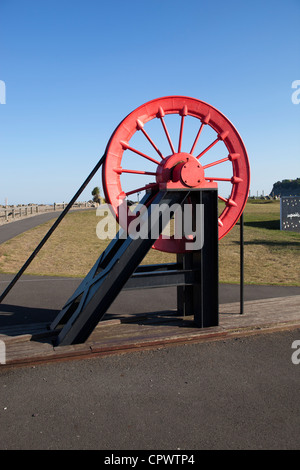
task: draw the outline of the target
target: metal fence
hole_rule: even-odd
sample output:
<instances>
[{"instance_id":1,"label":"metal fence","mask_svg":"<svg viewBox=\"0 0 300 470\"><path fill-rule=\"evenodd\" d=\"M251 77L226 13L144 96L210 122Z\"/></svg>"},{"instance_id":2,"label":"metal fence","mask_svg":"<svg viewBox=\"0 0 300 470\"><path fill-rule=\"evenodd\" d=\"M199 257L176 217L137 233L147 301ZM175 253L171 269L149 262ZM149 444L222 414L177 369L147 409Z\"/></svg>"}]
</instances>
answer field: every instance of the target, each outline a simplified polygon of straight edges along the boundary
<instances>
[{"instance_id":1,"label":"metal fence","mask_svg":"<svg viewBox=\"0 0 300 470\"><path fill-rule=\"evenodd\" d=\"M67 205L65 202L61 203L56 202L51 205L36 205L32 204L28 205L13 206L5 207L0 208L0 223L10 222L11 221L29 216L32 216L41 213L57 211L63 211ZM92 207L92 204L88 202L81 202L73 204L72 208L85 208Z\"/></svg>"}]
</instances>

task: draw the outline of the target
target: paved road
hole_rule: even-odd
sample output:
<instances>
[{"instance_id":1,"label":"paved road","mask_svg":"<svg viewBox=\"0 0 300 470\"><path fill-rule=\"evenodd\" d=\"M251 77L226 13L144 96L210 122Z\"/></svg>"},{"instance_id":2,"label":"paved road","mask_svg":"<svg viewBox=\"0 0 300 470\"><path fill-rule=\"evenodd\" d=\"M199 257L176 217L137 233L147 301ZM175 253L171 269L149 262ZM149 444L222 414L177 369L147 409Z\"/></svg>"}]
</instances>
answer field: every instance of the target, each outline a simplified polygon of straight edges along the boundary
<instances>
[{"instance_id":1,"label":"paved road","mask_svg":"<svg viewBox=\"0 0 300 470\"><path fill-rule=\"evenodd\" d=\"M228 449L300 449L300 379L300 365L294 365L291 360L292 342L300 339L299 331L262 335L240 339L172 347L108 357L76 361L4 371L0 371L0 449L94 449L107 450L109 455L111 450L173 450L176 454L179 450ZM98 464L103 463L100 453Z\"/></svg>"},{"instance_id":2,"label":"paved road","mask_svg":"<svg viewBox=\"0 0 300 470\"><path fill-rule=\"evenodd\" d=\"M55 212L48 212L30 217L25 218L4 224L0 226L0 244L1 244L10 239L36 226L44 223L50 220L55 219L61 214L57 211Z\"/></svg>"},{"instance_id":3,"label":"paved road","mask_svg":"<svg viewBox=\"0 0 300 470\"><path fill-rule=\"evenodd\" d=\"M300 339L300 329L289 332L268 334L208 343L177 346L121 355L9 370L0 370L0 449L101 449L111 455L111 450L174 450L231 449L300 449L300 379L300 365L293 364L291 360L293 342ZM4 324L51 320L63 303L74 290L80 280L23 276L0 306L0 323ZM174 289L166 289L159 299L148 291L122 292L109 311L147 311L147 307L162 309L166 305L172 308L175 304ZM245 299L299 294L299 288L285 288L265 286L245 286ZM238 301L238 286L221 285L220 302ZM0 275L0 286L4 287L12 276Z\"/></svg>"},{"instance_id":4,"label":"paved road","mask_svg":"<svg viewBox=\"0 0 300 470\"><path fill-rule=\"evenodd\" d=\"M49 277L42 277L23 275L15 285L0 306L0 328L9 325L30 323L49 322L53 320L80 283L82 279ZM142 290L121 292L109 309L107 313L140 313L176 309L176 288L171 287L154 290L148 289ZM245 300L252 300L290 295L300 295L300 287L260 286L246 285L244 291ZM220 284L220 303L239 302L239 285ZM0 274L0 293L4 290L13 276L5 274Z\"/></svg>"},{"instance_id":5,"label":"paved road","mask_svg":"<svg viewBox=\"0 0 300 470\"><path fill-rule=\"evenodd\" d=\"M1 244L10 239L26 231L46 222L53 219L53 223L58 218L62 211L57 211L53 212L48 212L37 215L25 217L25 218L4 224L0 225L0 244ZM88 210L91 209L71 209L69 212Z\"/></svg>"}]
</instances>

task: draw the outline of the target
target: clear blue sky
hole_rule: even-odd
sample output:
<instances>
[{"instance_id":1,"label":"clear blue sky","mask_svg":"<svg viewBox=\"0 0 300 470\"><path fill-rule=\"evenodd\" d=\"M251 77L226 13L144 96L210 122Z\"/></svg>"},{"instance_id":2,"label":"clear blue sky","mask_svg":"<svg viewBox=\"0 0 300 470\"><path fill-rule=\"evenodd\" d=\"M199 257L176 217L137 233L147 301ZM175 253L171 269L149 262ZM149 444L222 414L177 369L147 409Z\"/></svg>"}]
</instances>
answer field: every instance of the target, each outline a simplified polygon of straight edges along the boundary
<instances>
[{"instance_id":1,"label":"clear blue sky","mask_svg":"<svg viewBox=\"0 0 300 470\"><path fill-rule=\"evenodd\" d=\"M217 108L231 120L241 135L248 151L252 172L251 193L269 193L274 182L286 178L300 177L300 106L292 103L292 82L300 79L300 0L205 1L201 0L102 1L90 0L0 0L0 79L6 83L6 105L0 105L0 205L8 198L8 203L47 203L69 201L103 153L110 135L121 120L131 111L148 100L167 95L186 95L206 101ZM100 172L82 195L81 200L88 200L93 186L101 185Z\"/></svg>"}]
</instances>

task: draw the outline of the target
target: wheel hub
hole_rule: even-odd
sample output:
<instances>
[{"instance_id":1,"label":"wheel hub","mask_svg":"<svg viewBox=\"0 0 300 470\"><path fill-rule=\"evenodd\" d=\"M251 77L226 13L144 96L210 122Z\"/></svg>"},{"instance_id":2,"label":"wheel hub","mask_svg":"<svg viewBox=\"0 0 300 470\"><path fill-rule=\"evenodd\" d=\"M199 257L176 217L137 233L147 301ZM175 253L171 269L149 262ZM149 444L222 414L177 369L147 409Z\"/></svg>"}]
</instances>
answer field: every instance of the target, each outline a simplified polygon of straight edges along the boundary
<instances>
[{"instance_id":1,"label":"wheel hub","mask_svg":"<svg viewBox=\"0 0 300 470\"><path fill-rule=\"evenodd\" d=\"M180 152L181 153L176 153L164 159L157 168L156 176L156 180L162 190L166 188L171 189L194 188L207 187L208 184L205 179L204 170L202 165L195 157L188 153Z\"/></svg>"}]
</instances>

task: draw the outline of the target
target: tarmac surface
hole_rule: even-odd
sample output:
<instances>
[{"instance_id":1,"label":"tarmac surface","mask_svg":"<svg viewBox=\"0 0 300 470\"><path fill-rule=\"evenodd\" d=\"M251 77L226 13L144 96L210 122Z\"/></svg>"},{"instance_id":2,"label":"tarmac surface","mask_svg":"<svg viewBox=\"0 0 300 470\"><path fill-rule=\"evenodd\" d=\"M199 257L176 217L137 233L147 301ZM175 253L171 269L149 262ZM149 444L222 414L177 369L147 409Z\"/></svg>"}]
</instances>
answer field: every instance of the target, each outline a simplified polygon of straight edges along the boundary
<instances>
[{"instance_id":1,"label":"tarmac surface","mask_svg":"<svg viewBox=\"0 0 300 470\"><path fill-rule=\"evenodd\" d=\"M263 334L248 337L169 347L161 347L154 350L44 365L0 370L0 449L92 449L108 451L115 450L168 450L178 453L188 450L221 449L300 449L300 364L292 363L293 342L300 340L300 329L286 332ZM79 283L81 279L39 277L23 275L0 306L0 326L52 320ZM175 307L176 298L174 288L152 290L122 292L108 311L113 313L140 312ZM300 294L300 287L245 286L245 300ZM220 285L220 303L239 301L239 286ZM1 274L0 279L0 291L4 289L13 276Z\"/></svg>"},{"instance_id":2,"label":"tarmac surface","mask_svg":"<svg viewBox=\"0 0 300 470\"><path fill-rule=\"evenodd\" d=\"M294 365L291 360L293 341L300 340L300 330L291 332L250 337L239 339L164 348L96 359L88 359L12 370L0 371L0 449L61 449L106 450L167 450L176 453L187 450L248 449L299 449L300 413L300 365Z\"/></svg>"},{"instance_id":3,"label":"tarmac surface","mask_svg":"<svg viewBox=\"0 0 300 470\"><path fill-rule=\"evenodd\" d=\"M0 244L1 244L10 239L36 226L44 223L50 220L55 219L60 215L60 210L55 212L47 212L37 215L30 216L4 224L0 225Z\"/></svg>"},{"instance_id":4,"label":"tarmac surface","mask_svg":"<svg viewBox=\"0 0 300 470\"><path fill-rule=\"evenodd\" d=\"M0 328L10 325L45 322L51 322L56 316L81 282L81 278L67 278L40 276L32 276L24 274L18 281L0 305ZM109 309L107 315L112 314L142 313L176 309L176 286L158 289L145 289L121 292ZM244 301L295 295L300 295L300 287L260 286L244 285ZM219 284L219 304L230 302L240 302L239 285L225 284ZM4 290L14 276L6 274L0 274L0 293Z\"/></svg>"}]
</instances>

